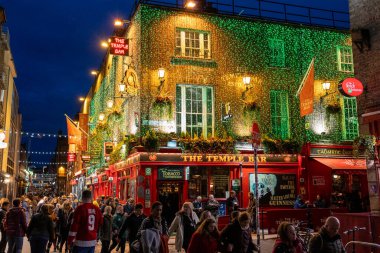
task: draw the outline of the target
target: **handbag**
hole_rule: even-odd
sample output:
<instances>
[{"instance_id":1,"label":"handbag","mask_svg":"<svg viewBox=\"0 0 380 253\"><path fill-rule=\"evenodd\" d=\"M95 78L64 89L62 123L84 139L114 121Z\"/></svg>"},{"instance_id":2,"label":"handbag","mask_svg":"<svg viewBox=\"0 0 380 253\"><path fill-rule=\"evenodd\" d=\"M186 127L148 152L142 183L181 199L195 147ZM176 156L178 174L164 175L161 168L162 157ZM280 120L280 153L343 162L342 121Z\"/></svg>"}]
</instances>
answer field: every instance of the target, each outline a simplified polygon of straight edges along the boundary
<instances>
[{"instance_id":1,"label":"handbag","mask_svg":"<svg viewBox=\"0 0 380 253\"><path fill-rule=\"evenodd\" d=\"M136 240L132 242L131 247L137 252L141 251L140 250L140 245L141 247L140 242L139 240Z\"/></svg>"}]
</instances>

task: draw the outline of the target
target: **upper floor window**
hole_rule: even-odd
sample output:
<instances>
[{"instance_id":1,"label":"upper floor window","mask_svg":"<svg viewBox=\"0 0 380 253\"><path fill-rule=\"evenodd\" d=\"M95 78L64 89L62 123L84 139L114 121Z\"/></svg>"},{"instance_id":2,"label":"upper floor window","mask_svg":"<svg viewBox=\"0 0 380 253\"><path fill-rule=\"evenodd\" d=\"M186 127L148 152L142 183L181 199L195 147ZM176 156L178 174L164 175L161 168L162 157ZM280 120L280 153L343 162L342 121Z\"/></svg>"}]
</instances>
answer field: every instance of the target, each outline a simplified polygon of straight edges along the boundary
<instances>
[{"instance_id":1,"label":"upper floor window","mask_svg":"<svg viewBox=\"0 0 380 253\"><path fill-rule=\"evenodd\" d=\"M271 39L269 40L270 56L270 66L277 67L285 67L285 56L284 41L276 39Z\"/></svg>"},{"instance_id":2,"label":"upper floor window","mask_svg":"<svg viewBox=\"0 0 380 253\"><path fill-rule=\"evenodd\" d=\"M343 139L348 140L354 140L359 134L358 120L357 113L357 105L356 98L354 97L343 97Z\"/></svg>"},{"instance_id":3,"label":"upper floor window","mask_svg":"<svg viewBox=\"0 0 380 253\"><path fill-rule=\"evenodd\" d=\"M352 72L354 71L353 64L353 59L352 48L348 46L338 46L337 49L337 54L338 70L344 72Z\"/></svg>"},{"instance_id":4,"label":"upper floor window","mask_svg":"<svg viewBox=\"0 0 380 253\"><path fill-rule=\"evenodd\" d=\"M290 136L289 125L289 121L288 98L288 94L286 91L276 90L270 90L270 100L271 120L271 124L272 134L276 137L282 139L288 139Z\"/></svg>"},{"instance_id":5,"label":"upper floor window","mask_svg":"<svg viewBox=\"0 0 380 253\"><path fill-rule=\"evenodd\" d=\"M185 133L185 132L191 135L204 136L204 137L213 136L214 122L214 100L213 87L205 86L183 85L177 85L176 90L176 124L177 134Z\"/></svg>"},{"instance_id":6,"label":"upper floor window","mask_svg":"<svg viewBox=\"0 0 380 253\"><path fill-rule=\"evenodd\" d=\"M210 49L210 35L208 32L191 30L176 29L176 41L175 56L194 58L209 59L211 58Z\"/></svg>"}]
</instances>

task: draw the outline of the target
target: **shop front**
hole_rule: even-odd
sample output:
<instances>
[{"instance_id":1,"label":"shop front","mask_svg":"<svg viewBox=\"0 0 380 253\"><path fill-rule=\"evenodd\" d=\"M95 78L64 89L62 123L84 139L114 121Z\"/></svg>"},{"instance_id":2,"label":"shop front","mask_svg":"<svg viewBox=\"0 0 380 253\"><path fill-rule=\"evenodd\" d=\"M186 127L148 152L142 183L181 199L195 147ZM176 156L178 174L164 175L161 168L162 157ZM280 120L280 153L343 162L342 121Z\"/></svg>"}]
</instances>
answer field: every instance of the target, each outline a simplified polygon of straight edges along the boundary
<instances>
[{"instance_id":1,"label":"shop front","mask_svg":"<svg viewBox=\"0 0 380 253\"><path fill-rule=\"evenodd\" d=\"M316 200L316 195L320 194L326 201L327 206L335 207L346 208L353 212L367 211L368 187L366 165L366 160L362 157L353 157L352 146L332 145L325 145L309 144L308 149L307 158L305 162L307 182L307 195L310 201Z\"/></svg>"},{"instance_id":2,"label":"shop front","mask_svg":"<svg viewBox=\"0 0 380 253\"><path fill-rule=\"evenodd\" d=\"M126 203L127 200L132 197L134 198L135 196L134 191L135 193L135 184L136 180L131 178L135 177L133 172L137 171L136 170L135 167L128 167L126 162L121 162L114 165L113 171L112 176L113 174L113 186L115 191L115 195L119 200L120 203Z\"/></svg>"},{"instance_id":3,"label":"shop front","mask_svg":"<svg viewBox=\"0 0 380 253\"><path fill-rule=\"evenodd\" d=\"M254 191L254 160L252 154L193 154L171 153L135 153L125 161L123 167L117 173L131 173L127 177L129 185L123 187L119 183L119 196L129 196L144 204L147 214L153 201L160 201L165 204L163 213L169 222L185 201L193 201L197 196L201 196L203 200L207 200L209 194L213 194L221 205L219 212L221 216L226 214L225 202L232 190L236 190L241 207L248 207L248 191ZM259 184L261 197L267 207L292 206L297 193L300 170L300 157L296 155L268 155L258 154ZM123 180L122 176L119 181Z\"/></svg>"}]
</instances>

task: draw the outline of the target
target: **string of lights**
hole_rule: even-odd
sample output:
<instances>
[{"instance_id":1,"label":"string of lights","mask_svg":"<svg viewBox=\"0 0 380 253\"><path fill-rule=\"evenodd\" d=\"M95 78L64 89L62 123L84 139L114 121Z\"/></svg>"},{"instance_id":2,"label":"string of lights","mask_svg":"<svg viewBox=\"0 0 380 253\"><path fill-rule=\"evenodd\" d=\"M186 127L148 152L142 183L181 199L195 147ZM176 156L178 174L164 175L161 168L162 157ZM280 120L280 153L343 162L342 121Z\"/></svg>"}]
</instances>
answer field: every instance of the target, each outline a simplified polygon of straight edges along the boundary
<instances>
[{"instance_id":1,"label":"string of lights","mask_svg":"<svg viewBox=\"0 0 380 253\"><path fill-rule=\"evenodd\" d=\"M34 138L42 138L46 137L51 138L71 138L69 139L81 138L80 136L74 135L57 134L45 133L27 132L21 131L20 134L27 137ZM2 130L3 132L7 132L12 133L12 131L10 130ZM13 133L17 134L20 132L16 131Z\"/></svg>"},{"instance_id":2,"label":"string of lights","mask_svg":"<svg viewBox=\"0 0 380 253\"><path fill-rule=\"evenodd\" d=\"M20 150L22 151L18 151L16 152L23 153L33 154L44 155L48 155L63 154L67 154L70 152L61 151L63 152L58 152L50 151L52 152L48 151L50 152L44 151L32 151Z\"/></svg>"},{"instance_id":3,"label":"string of lights","mask_svg":"<svg viewBox=\"0 0 380 253\"><path fill-rule=\"evenodd\" d=\"M45 162L29 161L20 161L20 163L34 164L43 165L65 165L68 163L66 162Z\"/></svg>"}]
</instances>

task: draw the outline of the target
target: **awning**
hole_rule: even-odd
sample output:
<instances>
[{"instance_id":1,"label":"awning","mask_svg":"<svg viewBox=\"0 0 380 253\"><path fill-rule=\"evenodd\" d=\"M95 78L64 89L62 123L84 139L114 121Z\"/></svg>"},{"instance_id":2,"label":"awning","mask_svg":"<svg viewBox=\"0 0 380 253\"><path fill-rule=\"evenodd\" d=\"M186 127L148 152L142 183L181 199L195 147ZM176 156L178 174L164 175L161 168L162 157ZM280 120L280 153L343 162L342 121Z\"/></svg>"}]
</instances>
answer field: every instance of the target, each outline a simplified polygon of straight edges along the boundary
<instances>
[{"instance_id":1,"label":"awning","mask_svg":"<svg viewBox=\"0 0 380 253\"><path fill-rule=\"evenodd\" d=\"M331 158L313 158L317 161L329 167L334 170L366 170L366 160L364 159L344 158L335 159Z\"/></svg>"}]
</instances>

